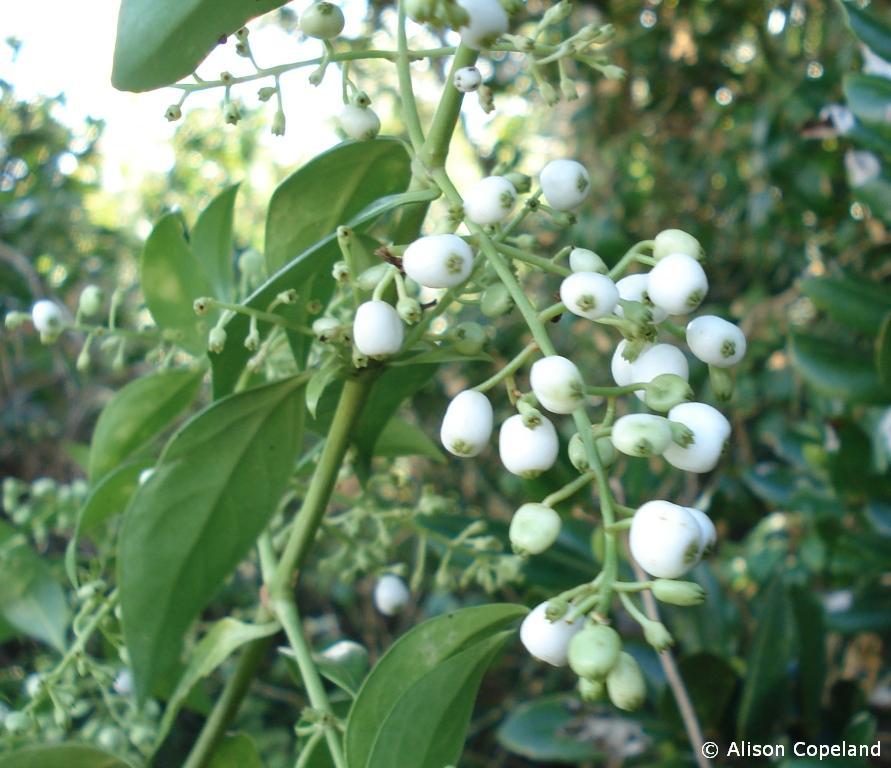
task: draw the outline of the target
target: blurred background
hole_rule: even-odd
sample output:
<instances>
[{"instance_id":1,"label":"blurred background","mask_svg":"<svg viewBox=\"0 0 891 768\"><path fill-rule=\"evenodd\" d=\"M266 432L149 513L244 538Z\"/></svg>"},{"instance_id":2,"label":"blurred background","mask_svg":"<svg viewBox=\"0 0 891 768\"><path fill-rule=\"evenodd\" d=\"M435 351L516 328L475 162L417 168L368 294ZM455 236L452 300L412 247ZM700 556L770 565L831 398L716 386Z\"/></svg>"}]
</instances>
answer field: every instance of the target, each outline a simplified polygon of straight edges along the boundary
<instances>
[{"instance_id":1,"label":"blurred background","mask_svg":"<svg viewBox=\"0 0 891 768\"><path fill-rule=\"evenodd\" d=\"M673 226L693 233L706 248L711 289L703 310L739 322L750 341L727 412L735 430L727 456L713 475L680 477L658 462L628 461L621 472L625 504L661 497L707 509L719 528L718 554L694 573L710 594L705 606L666 612L681 670L709 740L882 744L883 758L823 761L834 766L891 765L891 471L891 63L891 7L874 0L855 30L874 47L864 50L840 2L732 0L615 1L577 4L572 26L602 19L615 25L614 61L628 71L624 82L577 73L578 100L546 108L518 59L496 56L486 68L497 110L489 116L470 98L452 160L454 177L466 181L505 165L533 174L553 156L576 156L590 168L595 191L569 232L537 219L533 229L543 253L569 243L592 248L612 264L632 244ZM124 313L137 325L144 317L136 268L143 240L162 212L178 208L190 222L226 186L241 181L235 221L236 251L262 247L266 203L276 185L300 164L339 140L332 118L341 103L337 77L314 89L299 72L284 80L287 134L271 136L272 109L247 91L240 125L224 126L217 93L188 100L181 124L163 120L174 93L122 94L109 86L117 3L97 0L86 6L59 2L4 3L0 55L0 311L27 310L37 297L53 296L73 310L86 283L125 291ZM584 503L571 499L562 510L570 520L556 549L521 566L520 578L495 554L491 574L475 566L454 536L481 517L502 544L512 509L573 477L568 460L532 483L505 474L493 456L474 462L446 461L433 446L425 458L394 456L375 465L368 510L412 509L413 523L370 538L366 552L325 539L313 573L300 584L316 642L352 636L377 655L409 625L446 608L498 598L531 604L589 578L595 568ZM0 473L4 478L0 544L20 532L41 561L34 576L55 585L44 609L64 617L76 600L62 572L62 554L86 491L82 466L96 416L111 394L149 365L137 347L121 361L98 349L85 373L74 366L83 338L42 347L33 336L0 332ZM633 646L651 685L648 706L636 716L578 702L571 674L534 665L513 646L485 679L462 766L693 766L685 734L655 655L641 642ZM283 765L301 695L291 691L287 668L275 668L241 716L271 766ZM27 700L30 676L53 663L52 642L0 616L0 716ZM369 609L367 574L380 564L413 560L419 535L430 545L420 600L408 615L386 622ZM445 367L404 412L407 420L435 439L445 396L488 375L490 364ZM555 329L557 344L586 363L591 381L608 382L613 337L565 317ZM307 4L296 2L252 24L252 43L263 65L299 57L293 18ZM114 713L129 712L125 692L118 703L90 704L76 724L80 736L130 755L140 750ZM159 765L177 765L220 681L212 680L184 713ZM392 8L350 0L345 6L348 36L393 25ZM401 131L395 95L370 66L363 81L389 134ZM492 355L508 358L520 347L523 327L509 316L490 331ZM249 567L219 597L219 612L251 599ZM198 69L210 76L243 63L223 45ZM423 108L433 110L440 71L419 66ZM695 388L713 402L704 368L691 368ZM138 728L157 728L157 712L139 714ZM770 760L720 759L727 765L767 765ZM807 767L817 762L787 757L772 764ZM544 300L556 287L532 282ZM111 538L94 544L100 554L114 548ZM533 0L526 5L533 16L545 6ZM416 27L417 40L436 40Z\"/></svg>"}]
</instances>

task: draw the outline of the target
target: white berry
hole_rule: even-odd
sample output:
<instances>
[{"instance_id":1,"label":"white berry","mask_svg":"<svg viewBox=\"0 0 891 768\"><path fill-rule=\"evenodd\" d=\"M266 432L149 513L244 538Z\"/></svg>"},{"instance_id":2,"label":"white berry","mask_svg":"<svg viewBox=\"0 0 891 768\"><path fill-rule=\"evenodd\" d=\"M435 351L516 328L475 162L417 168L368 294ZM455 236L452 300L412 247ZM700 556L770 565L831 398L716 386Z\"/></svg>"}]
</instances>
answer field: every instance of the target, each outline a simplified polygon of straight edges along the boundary
<instances>
[{"instance_id":1,"label":"white berry","mask_svg":"<svg viewBox=\"0 0 891 768\"><path fill-rule=\"evenodd\" d=\"M649 283L649 275L644 273L635 273L624 277L615 283L620 299L627 301L635 301L647 306L651 313L653 323L658 324L667 318L668 313L658 307L652 306L647 297L647 291ZM622 307L618 304L614 313L620 317L625 316Z\"/></svg>"},{"instance_id":2,"label":"white berry","mask_svg":"<svg viewBox=\"0 0 891 768\"><path fill-rule=\"evenodd\" d=\"M380 613L386 616L393 616L397 614L403 609L410 599L410 592L404 581L398 576L394 574L385 574L379 578L374 588L373 599L375 606Z\"/></svg>"},{"instance_id":3,"label":"white berry","mask_svg":"<svg viewBox=\"0 0 891 768\"><path fill-rule=\"evenodd\" d=\"M685 447L674 443L663 453L664 458L673 466L681 470L698 473L710 472L716 466L731 431L730 423L721 413L711 406L703 403L681 403L670 410L667 417L670 421L679 423L688 428L693 434L693 442Z\"/></svg>"},{"instance_id":4,"label":"white berry","mask_svg":"<svg viewBox=\"0 0 891 768\"><path fill-rule=\"evenodd\" d=\"M445 449L456 456L469 457L478 455L489 442L493 428L493 410L490 402L484 394L471 390L464 390L454 397L447 407L440 430L440 437Z\"/></svg>"},{"instance_id":5,"label":"white berry","mask_svg":"<svg viewBox=\"0 0 891 768\"><path fill-rule=\"evenodd\" d=\"M686 339L691 352L699 359L705 363L719 367L729 367L739 362L745 355L747 344L745 335L739 327L721 318L714 316L701 316L689 321L686 330Z\"/></svg>"},{"instance_id":6,"label":"white berry","mask_svg":"<svg viewBox=\"0 0 891 768\"><path fill-rule=\"evenodd\" d=\"M526 617L520 626L520 638L523 645L532 656L555 667L561 667L567 665L569 644L572 639L585 625L581 617L570 623L563 617L554 622L549 621L546 615L548 603L544 602L535 607Z\"/></svg>"},{"instance_id":7,"label":"white berry","mask_svg":"<svg viewBox=\"0 0 891 768\"><path fill-rule=\"evenodd\" d=\"M700 527L692 515L684 508L670 502L660 500L645 503L635 512L629 534L629 547L634 560L648 573L654 577L672 579L679 577L696 564L700 547Z\"/></svg>"},{"instance_id":8,"label":"white berry","mask_svg":"<svg viewBox=\"0 0 891 768\"><path fill-rule=\"evenodd\" d=\"M696 521L699 527L700 534L699 543L699 549L697 555L697 562L700 561L711 552L717 541L717 531L712 521L705 513L698 509L690 507L684 507L693 517Z\"/></svg>"},{"instance_id":9,"label":"white berry","mask_svg":"<svg viewBox=\"0 0 891 768\"><path fill-rule=\"evenodd\" d=\"M515 203L517 194L515 186L507 179L500 176L491 176L483 179L473 186L464 197L464 210L467 218L479 225L489 225L501 222L509 215Z\"/></svg>"},{"instance_id":10,"label":"white berry","mask_svg":"<svg viewBox=\"0 0 891 768\"><path fill-rule=\"evenodd\" d=\"M672 431L668 420L662 417L651 414L629 414L618 419L612 427L611 440L616 449L627 455L641 457L660 455L668 448L672 441Z\"/></svg>"},{"instance_id":11,"label":"white berry","mask_svg":"<svg viewBox=\"0 0 891 768\"><path fill-rule=\"evenodd\" d=\"M459 5L466 11L469 17L468 24L460 28L462 43L475 50L479 50L490 45L509 29L509 18L499 0L458 0Z\"/></svg>"},{"instance_id":12,"label":"white berry","mask_svg":"<svg viewBox=\"0 0 891 768\"><path fill-rule=\"evenodd\" d=\"M61 309L57 304L49 300L43 299L36 302L33 306L31 312L32 323L37 331L42 334L53 335L58 334L61 329L63 321L63 313Z\"/></svg>"},{"instance_id":13,"label":"white berry","mask_svg":"<svg viewBox=\"0 0 891 768\"><path fill-rule=\"evenodd\" d=\"M530 381L532 390L541 405L552 413L569 414L582 403L585 396L584 385L580 372L574 363L567 358L557 355L553 355L538 360L533 365L530 372Z\"/></svg>"},{"instance_id":14,"label":"white berry","mask_svg":"<svg viewBox=\"0 0 891 768\"><path fill-rule=\"evenodd\" d=\"M477 90L482 82L482 76L479 70L473 66L458 68L453 77L453 83L456 89L464 93L473 92Z\"/></svg>"},{"instance_id":15,"label":"white berry","mask_svg":"<svg viewBox=\"0 0 891 768\"><path fill-rule=\"evenodd\" d=\"M572 272L593 272L605 274L608 272L608 268L600 256L591 250L583 248L574 248L569 255L569 265Z\"/></svg>"},{"instance_id":16,"label":"white berry","mask_svg":"<svg viewBox=\"0 0 891 768\"><path fill-rule=\"evenodd\" d=\"M684 254L698 260L702 258L703 254L702 246L695 237L679 229L667 229L658 233L654 241L653 256L658 260L675 253Z\"/></svg>"},{"instance_id":17,"label":"white berry","mask_svg":"<svg viewBox=\"0 0 891 768\"><path fill-rule=\"evenodd\" d=\"M370 357L390 355L399 351L402 345L404 332L403 324L395 308L388 303L380 300L371 300L360 305L356 311L353 327L354 342L359 352Z\"/></svg>"},{"instance_id":18,"label":"white berry","mask_svg":"<svg viewBox=\"0 0 891 768\"><path fill-rule=\"evenodd\" d=\"M352 104L343 106L339 116L339 122L342 129L348 137L357 140L370 140L377 136L382 125L376 113L370 108Z\"/></svg>"},{"instance_id":19,"label":"white berry","mask_svg":"<svg viewBox=\"0 0 891 768\"><path fill-rule=\"evenodd\" d=\"M539 423L533 427L526 427L522 415L517 414L508 418L502 425L499 435L499 451L501 460L507 470L514 474L524 477L533 477L551 468L556 460L559 446L556 431L552 423L546 417L541 417Z\"/></svg>"},{"instance_id":20,"label":"white berry","mask_svg":"<svg viewBox=\"0 0 891 768\"><path fill-rule=\"evenodd\" d=\"M577 271L565 278L560 287L560 298L570 312L576 315L593 320L611 314L615 309L619 295L615 283L606 275L593 272Z\"/></svg>"},{"instance_id":21,"label":"white berry","mask_svg":"<svg viewBox=\"0 0 891 768\"><path fill-rule=\"evenodd\" d=\"M708 290L708 282L707 277L700 263L694 258L685 254L677 253L665 256L650 270L647 288L647 295L652 303L671 315L683 315L695 310L705 297Z\"/></svg>"},{"instance_id":22,"label":"white berry","mask_svg":"<svg viewBox=\"0 0 891 768\"><path fill-rule=\"evenodd\" d=\"M685 380L689 380L689 366L685 355L680 349L672 345L663 343L655 345L644 350L631 365L632 375L632 383L649 383L658 376L664 374L674 374ZM642 389L635 393L640 400L644 401L646 394Z\"/></svg>"},{"instance_id":23,"label":"white berry","mask_svg":"<svg viewBox=\"0 0 891 768\"><path fill-rule=\"evenodd\" d=\"M624 357L624 352L628 344L627 340L622 339L617 346L611 360L611 372L614 380L617 386L623 387L633 383L638 383L634 376L633 367L633 363Z\"/></svg>"},{"instance_id":24,"label":"white berry","mask_svg":"<svg viewBox=\"0 0 891 768\"><path fill-rule=\"evenodd\" d=\"M560 159L549 162L541 171L539 181L544 196L549 206L560 211L567 211L578 207L588 195L591 189L589 173L584 166L574 160Z\"/></svg>"},{"instance_id":25,"label":"white berry","mask_svg":"<svg viewBox=\"0 0 891 768\"><path fill-rule=\"evenodd\" d=\"M469 277L473 264L473 252L469 245L459 236L452 234L439 234L422 237L408 246L403 255L402 266L407 276L421 285L430 288L449 288L461 284Z\"/></svg>"}]
</instances>

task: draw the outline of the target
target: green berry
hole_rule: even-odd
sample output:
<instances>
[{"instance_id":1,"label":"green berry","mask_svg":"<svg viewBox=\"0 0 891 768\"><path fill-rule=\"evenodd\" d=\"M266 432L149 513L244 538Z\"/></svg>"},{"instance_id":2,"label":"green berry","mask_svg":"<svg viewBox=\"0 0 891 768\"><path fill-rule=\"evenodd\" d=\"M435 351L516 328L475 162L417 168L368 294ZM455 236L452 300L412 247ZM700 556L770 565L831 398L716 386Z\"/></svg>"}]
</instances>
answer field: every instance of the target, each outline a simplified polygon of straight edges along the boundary
<instances>
[{"instance_id":1,"label":"green berry","mask_svg":"<svg viewBox=\"0 0 891 768\"><path fill-rule=\"evenodd\" d=\"M570 644L568 658L571 669L580 677L591 680L602 680L616 664L622 647L621 638L615 630L608 626L600 624L593 624L586 627L573 638Z\"/></svg>"},{"instance_id":2,"label":"green berry","mask_svg":"<svg viewBox=\"0 0 891 768\"><path fill-rule=\"evenodd\" d=\"M306 36L327 40L337 37L343 30L345 22L344 16L340 8L330 2L315 2L303 14L300 19L300 28Z\"/></svg>"},{"instance_id":3,"label":"green berry","mask_svg":"<svg viewBox=\"0 0 891 768\"><path fill-rule=\"evenodd\" d=\"M694 606L703 603L705 599L705 592L699 584L692 582L667 579L657 579L653 582L652 593L657 600L665 603L680 606Z\"/></svg>"}]
</instances>

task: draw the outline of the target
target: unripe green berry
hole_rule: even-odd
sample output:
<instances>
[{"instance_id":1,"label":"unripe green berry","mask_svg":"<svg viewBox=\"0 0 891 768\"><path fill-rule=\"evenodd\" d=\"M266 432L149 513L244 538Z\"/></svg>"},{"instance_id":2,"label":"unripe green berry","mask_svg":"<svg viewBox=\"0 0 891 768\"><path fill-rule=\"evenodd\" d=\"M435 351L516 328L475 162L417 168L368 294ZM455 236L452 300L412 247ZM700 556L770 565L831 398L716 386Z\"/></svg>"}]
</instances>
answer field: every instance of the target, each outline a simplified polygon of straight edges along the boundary
<instances>
[{"instance_id":1,"label":"unripe green berry","mask_svg":"<svg viewBox=\"0 0 891 768\"><path fill-rule=\"evenodd\" d=\"M680 606L694 606L703 603L705 599L705 592L699 584L692 582L667 579L655 579L652 586L652 594L658 600L665 603Z\"/></svg>"},{"instance_id":2,"label":"unripe green berry","mask_svg":"<svg viewBox=\"0 0 891 768\"><path fill-rule=\"evenodd\" d=\"M381 263L373 266L365 270L358 276L357 283L360 289L365 292L372 292L391 268L391 264Z\"/></svg>"},{"instance_id":3,"label":"unripe green berry","mask_svg":"<svg viewBox=\"0 0 891 768\"><path fill-rule=\"evenodd\" d=\"M621 638L615 630L608 626L601 624L594 624L585 627L581 632L574 636L569 646L568 659L571 669L580 677L593 680L602 680L616 664L622 647Z\"/></svg>"},{"instance_id":4,"label":"unripe green berry","mask_svg":"<svg viewBox=\"0 0 891 768\"><path fill-rule=\"evenodd\" d=\"M644 399L647 406L655 411L666 412L680 403L689 401L692 397L693 391L688 382L681 376L670 373L665 373L657 376L646 385Z\"/></svg>"},{"instance_id":5,"label":"unripe green berry","mask_svg":"<svg viewBox=\"0 0 891 768\"><path fill-rule=\"evenodd\" d=\"M503 284L499 282L491 285L484 291L481 298L480 308L484 316L495 319L504 315L510 312L514 308L514 303L507 289Z\"/></svg>"},{"instance_id":6,"label":"unripe green berry","mask_svg":"<svg viewBox=\"0 0 891 768\"><path fill-rule=\"evenodd\" d=\"M691 235L679 229L668 229L660 232L654 240L653 255L658 260L666 256L677 253L681 253L699 260L704 259L704 251L698 240Z\"/></svg>"},{"instance_id":7,"label":"unripe green berry","mask_svg":"<svg viewBox=\"0 0 891 768\"><path fill-rule=\"evenodd\" d=\"M411 325L415 324L421 319L422 313L422 309L420 304L417 299L407 297L397 302L396 310L400 317L406 324Z\"/></svg>"},{"instance_id":8,"label":"unripe green berry","mask_svg":"<svg viewBox=\"0 0 891 768\"><path fill-rule=\"evenodd\" d=\"M642 626L646 640L656 651L661 653L666 650L674 644L674 639L662 622L654 621L649 621Z\"/></svg>"},{"instance_id":9,"label":"unripe green berry","mask_svg":"<svg viewBox=\"0 0 891 768\"><path fill-rule=\"evenodd\" d=\"M345 22L344 16L340 8L330 2L315 2L302 15L299 22L302 32L310 37L327 40L337 37L343 30Z\"/></svg>"},{"instance_id":10,"label":"unripe green berry","mask_svg":"<svg viewBox=\"0 0 891 768\"><path fill-rule=\"evenodd\" d=\"M561 526L561 519L557 512L544 504L534 503L523 504L514 514L509 529L509 538L514 551L519 555L539 554L553 545L559 534Z\"/></svg>"},{"instance_id":11,"label":"unripe green berry","mask_svg":"<svg viewBox=\"0 0 891 768\"><path fill-rule=\"evenodd\" d=\"M712 388L717 398L722 401L728 401L732 396L734 387L732 374L729 369L712 365L709 365L709 377Z\"/></svg>"},{"instance_id":12,"label":"unripe green berry","mask_svg":"<svg viewBox=\"0 0 891 768\"><path fill-rule=\"evenodd\" d=\"M485 329L477 323L473 322L464 322L455 327L453 334L455 348L460 354L469 356L479 354L482 350L486 341L486 336Z\"/></svg>"},{"instance_id":13,"label":"unripe green berry","mask_svg":"<svg viewBox=\"0 0 891 768\"><path fill-rule=\"evenodd\" d=\"M620 709L628 711L636 710L644 703L646 696L646 686L644 678L639 666L635 659L626 652L622 652L606 679L606 684L608 695L613 704Z\"/></svg>"},{"instance_id":14,"label":"unripe green berry","mask_svg":"<svg viewBox=\"0 0 891 768\"><path fill-rule=\"evenodd\" d=\"M84 316L89 317L95 316L101 309L104 298L103 290L98 286L94 285L87 285L81 293L79 299L79 310Z\"/></svg>"},{"instance_id":15,"label":"unripe green berry","mask_svg":"<svg viewBox=\"0 0 891 768\"><path fill-rule=\"evenodd\" d=\"M587 472L591 468L588 461L587 452L580 434L576 433L569 441L568 454L571 464L581 473ZM617 455L615 448L608 437L601 437L596 440L595 444L602 466L607 469L614 463Z\"/></svg>"},{"instance_id":16,"label":"unripe green berry","mask_svg":"<svg viewBox=\"0 0 891 768\"><path fill-rule=\"evenodd\" d=\"M591 680L584 678L580 678L578 682L578 690L583 701L590 703L595 703L601 700L606 692L605 684L599 680Z\"/></svg>"}]
</instances>

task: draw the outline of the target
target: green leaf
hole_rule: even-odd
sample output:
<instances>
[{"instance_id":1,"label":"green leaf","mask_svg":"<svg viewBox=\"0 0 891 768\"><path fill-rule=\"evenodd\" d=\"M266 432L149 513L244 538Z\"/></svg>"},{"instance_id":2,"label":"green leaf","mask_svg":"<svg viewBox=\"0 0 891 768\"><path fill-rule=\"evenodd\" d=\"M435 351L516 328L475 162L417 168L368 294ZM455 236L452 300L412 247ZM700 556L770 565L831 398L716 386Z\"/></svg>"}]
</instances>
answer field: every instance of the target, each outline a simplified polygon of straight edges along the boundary
<instances>
[{"instance_id":1,"label":"green leaf","mask_svg":"<svg viewBox=\"0 0 891 768\"><path fill-rule=\"evenodd\" d=\"M339 225L344 224L378 199L404 190L409 180L410 166L405 150L399 142L389 139L379 139L371 142L345 142L319 155L286 178L275 190L269 204L266 225L265 255L268 272L272 274L316 243L333 233Z\"/></svg>"},{"instance_id":2,"label":"green leaf","mask_svg":"<svg viewBox=\"0 0 891 768\"><path fill-rule=\"evenodd\" d=\"M367 650L359 644L347 641L340 641L321 652L313 655L318 670L324 677L354 697L357 693L368 671L369 663L369 658Z\"/></svg>"},{"instance_id":3,"label":"green leaf","mask_svg":"<svg viewBox=\"0 0 891 768\"><path fill-rule=\"evenodd\" d=\"M342 370L342 364L338 357L336 356L330 358L319 368L313 373L307 384L306 391L306 405L311 417L315 418L319 400L327 388L338 376Z\"/></svg>"},{"instance_id":4,"label":"green leaf","mask_svg":"<svg viewBox=\"0 0 891 768\"><path fill-rule=\"evenodd\" d=\"M776 577L764 597L752 646L746 661L746 672L737 717L737 736L742 739L765 739L782 726L782 719L787 697L787 676L786 667L790 655L789 638L787 630L787 596L785 586L781 578Z\"/></svg>"},{"instance_id":5,"label":"green leaf","mask_svg":"<svg viewBox=\"0 0 891 768\"><path fill-rule=\"evenodd\" d=\"M193 354L201 354L205 350L209 318L197 316L194 311L194 300L211 293L211 286L204 271L196 260L186 240L181 217L171 212L158 221L145 243L140 262L141 284L148 308L156 322L162 329L175 332L178 343Z\"/></svg>"},{"instance_id":6,"label":"green leaf","mask_svg":"<svg viewBox=\"0 0 891 768\"><path fill-rule=\"evenodd\" d=\"M856 117L867 123L885 123L891 115L891 81L879 76L854 73L850 73L845 76L843 86L849 107Z\"/></svg>"},{"instance_id":7,"label":"green leaf","mask_svg":"<svg viewBox=\"0 0 891 768\"><path fill-rule=\"evenodd\" d=\"M61 744L52 746L37 746L27 747L0 758L0 768L132 768L130 764L114 756L85 745L71 744Z\"/></svg>"},{"instance_id":8,"label":"green leaf","mask_svg":"<svg viewBox=\"0 0 891 768\"><path fill-rule=\"evenodd\" d=\"M798 649L798 693L799 707L810 736L818 735L821 724L821 701L825 678L826 649L825 644L825 624L822 606L810 590L797 586L789 591L795 620Z\"/></svg>"},{"instance_id":9,"label":"green leaf","mask_svg":"<svg viewBox=\"0 0 891 768\"><path fill-rule=\"evenodd\" d=\"M380 660L366 679L350 712L345 739L348 762L351 768L362 768L368 765L378 736L386 720L404 698L411 695L412 687L451 658L465 650L477 646L526 614L524 606L509 604L493 604L466 608L431 619L415 627L396 641ZM441 760L440 766L454 762L454 758ZM411 768L407 765L400 764L400 768ZM432 705L434 698L424 705Z\"/></svg>"},{"instance_id":10,"label":"green leaf","mask_svg":"<svg viewBox=\"0 0 891 768\"><path fill-rule=\"evenodd\" d=\"M825 312L836 321L855 330L870 334L877 334L884 317L891 309L891 298L887 292L874 284L854 277L844 276L840 277L809 278L801 282L801 290L814 304L818 309Z\"/></svg>"},{"instance_id":11,"label":"green leaf","mask_svg":"<svg viewBox=\"0 0 891 768\"><path fill-rule=\"evenodd\" d=\"M350 766L370 768L392 768L395 764L403 768L438 768L456 764L461 755L475 700L482 678L498 651L514 632L507 630L473 644L444 661L415 682L401 695L392 708L382 719L370 753L367 758L352 752L349 758Z\"/></svg>"},{"instance_id":12,"label":"green leaf","mask_svg":"<svg viewBox=\"0 0 891 768\"><path fill-rule=\"evenodd\" d=\"M721 722L731 702L738 683L738 677L732 666L722 657L713 653L696 653L682 658L679 664L679 672L688 692L695 711L702 727L707 732L720 730ZM679 728L683 728L682 719L670 689L667 685L663 690L660 704L663 712L667 713Z\"/></svg>"},{"instance_id":13,"label":"green leaf","mask_svg":"<svg viewBox=\"0 0 891 768\"><path fill-rule=\"evenodd\" d=\"M578 697L574 695L559 694L536 699L512 707L508 716L498 729L497 738L502 747L513 753L536 763L564 763L573 764L601 760L603 755L583 728L577 727L583 719L578 706Z\"/></svg>"},{"instance_id":14,"label":"green leaf","mask_svg":"<svg viewBox=\"0 0 891 768\"><path fill-rule=\"evenodd\" d=\"M24 540L12 526L0 520L0 573L4 574L0 582L0 615L19 632L48 644L60 652L65 650L65 634L68 623L69 613L64 593L46 563L26 544Z\"/></svg>"},{"instance_id":15,"label":"green leaf","mask_svg":"<svg viewBox=\"0 0 891 768\"><path fill-rule=\"evenodd\" d=\"M251 19L285 4L285 0L148 0L122 0L119 12L111 84L119 90L145 91L171 84L192 73L208 54L227 36L233 33Z\"/></svg>"},{"instance_id":16,"label":"green leaf","mask_svg":"<svg viewBox=\"0 0 891 768\"><path fill-rule=\"evenodd\" d=\"M249 624L227 617L217 622L194 648L191 653L188 664L167 704L160 724L156 743L161 743L169 732L179 711L194 685L209 675L240 647L249 642L275 634L280 628L277 623Z\"/></svg>"},{"instance_id":17,"label":"green leaf","mask_svg":"<svg viewBox=\"0 0 891 768\"><path fill-rule=\"evenodd\" d=\"M245 733L238 733L226 737L215 749L206 768L264 768L255 741Z\"/></svg>"},{"instance_id":18,"label":"green leaf","mask_svg":"<svg viewBox=\"0 0 891 768\"><path fill-rule=\"evenodd\" d=\"M200 386L204 371L174 369L143 376L127 384L110 400L101 413L96 425L90 449L89 474L91 482L96 483L121 464L131 458L155 439L179 416L191 405Z\"/></svg>"},{"instance_id":19,"label":"green leaf","mask_svg":"<svg viewBox=\"0 0 891 768\"><path fill-rule=\"evenodd\" d=\"M445 462L445 456L436 443L429 437L425 431L397 416L390 419L385 426L374 445L374 455L382 457L421 456L440 462Z\"/></svg>"},{"instance_id":20,"label":"green leaf","mask_svg":"<svg viewBox=\"0 0 891 768\"><path fill-rule=\"evenodd\" d=\"M302 442L303 394L299 377L236 394L214 403L183 426L166 445L150 481L139 487L125 515L119 540L117 561L124 636L130 654L138 696L143 699L157 682L175 666L184 632L244 556L267 523L285 489Z\"/></svg>"},{"instance_id":21,"label":"green leaf","mask_svg":"<svg viewBox=\"0 0 891 768\"><path fill-rule=\"evenodd\" d=\"M879 378L883 385L891 391L891 311L885 317L881 325L875 344L875 364Z\"/></svg>"},{"instance_id":22,"label":"green leaf","mask_svg":"<svg viewBox=\"0 0 891 768\"><path fill-rule=\"evenodd\" d=\"M232 233L233 221L233 210L239 184L234 184L216 196L198 218L191 234L191 249L195 259L206 275L214 297L228 301L234 300L233 239Z\"/></svg>"},{"instance_id":23,"label":"green leaf","mask_svg":"<svg viewBox=\"0 0 891 768\"><path fill-rule=\"evenodd\" d=\"M853 402L888 402L891 397L891 390L881 382L871 360L845 344L811 336L797 335L791 339L791 352L796 369L806 382L819 392L830 397L840 397Z\"/></svg>"},{"instance_id":24,"label":"green leaf","mask_svg":"<svg viewBox=\"0 0 891 768\"><path fill-rule=\"evenodd\" d=\"M844 7L846 12L848 25L852 32L869 48L877 55L887 60L891 60L891 26L867 12L858 7L856 3L846 0Z\"/></svg>"}]
</instances>

